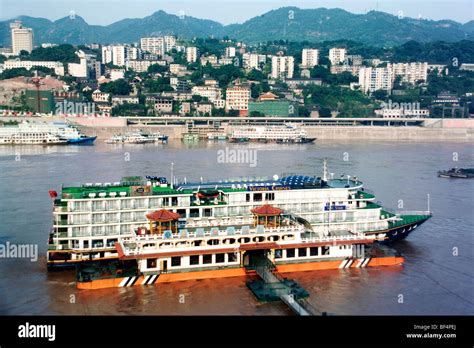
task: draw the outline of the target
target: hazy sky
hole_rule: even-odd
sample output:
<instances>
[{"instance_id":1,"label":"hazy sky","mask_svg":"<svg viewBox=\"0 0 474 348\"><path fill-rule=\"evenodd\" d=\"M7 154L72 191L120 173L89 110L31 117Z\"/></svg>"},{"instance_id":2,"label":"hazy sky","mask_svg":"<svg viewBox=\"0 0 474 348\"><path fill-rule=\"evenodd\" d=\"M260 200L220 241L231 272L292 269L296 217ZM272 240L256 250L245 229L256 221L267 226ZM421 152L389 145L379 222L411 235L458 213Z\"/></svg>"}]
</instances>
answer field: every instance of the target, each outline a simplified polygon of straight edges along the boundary
<instances>
[{"instance_id":1,"label":"hazy sky","mask_svg":"<svg viewBox=\"0 0 474 348\"><path fill-rule=\"evenodd\" d=\"M72 11L84 18L90 24L106 25L124 18L139 18L147 16L156 11L161 10L178 15L181 11L190 16L215 20L224 24L240 23L252 17L283 6L296 6L302 8L316 8L320 7L335 8L342 8L350 12L361 13L375 9L397 15L399 11L403 11L403 15L409 17L421 17L427 19L451 19L463 23L473 19L474 15L474 0L468 0L341 0L303 0L295 1L273 0L168 0L164 1L156 0L0 0L0 19L5 20L21 15L47 18L53 20L67 16Z\"/></svg>"}]
</instances>

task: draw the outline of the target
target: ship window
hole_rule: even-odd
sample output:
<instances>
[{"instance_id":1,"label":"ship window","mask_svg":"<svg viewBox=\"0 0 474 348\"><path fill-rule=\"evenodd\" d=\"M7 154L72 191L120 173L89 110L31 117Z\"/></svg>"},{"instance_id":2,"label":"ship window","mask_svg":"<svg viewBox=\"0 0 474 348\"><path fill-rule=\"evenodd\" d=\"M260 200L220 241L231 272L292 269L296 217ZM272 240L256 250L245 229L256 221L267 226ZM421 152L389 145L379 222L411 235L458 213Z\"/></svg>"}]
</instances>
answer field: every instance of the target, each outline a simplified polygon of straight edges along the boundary
<instances>
[{"instance_id":1,"label":"ship window","mask_svg":"<svg viewBox=\"0 0 474 348\"><path fill-rule=\"evenodd\" d=\"M184 209L178 209L177 212L180 216L181 218L185 218L186 216L186 210Z\"/></svg>"},{"instance_id":2,"label":"ship window","mask_svg":"<svg viewBox=\"0 0 474 348\"><path fill-rule=\"evenodd\" d=\"M203 255L203 264L208 264L212 263L212 254L207 254Z\"/></svg>"},{"instance_id":3,"label":"ship window","mask_svg":"<svg viewBox=\"0 0 474 348\"><path fill-rule=\"evenodd\" d=\"M246 202L250 202L251 201L250 194L246 194Z\"/></svg>"},{"instance_id":4,"label":"ship window","mask_svg":"<svg viewBox=\"0 0 474 348\"><path fill-rule=\"evenodd\" d=\"M221 253L222 254L216 254L215 261L217 263L224 263L225 261L225 254Z\"/></svg>"},{"instance_id":5,"label":"ship window","mask_svg":"<svg viewBox=\"0 0 474 348\"><path fill-rule=\"evenodd\" d=\"M178 198L176 197L172 197L171 200L171 205L173 206L177 206L178 204Z\"/></svg>"},{"instance_id":6,"label":"ship window","mask_svg":"<svg viewBox=\"0 0 474 348\"><path fill-rule=\"evenodd\" d=\"M190 209L190 217L199 217L199 209Z\"/></svg>"},{"instance_id":7,"label":"ship window","mask_svg":"<svg viewBox=\"0 0 474 348\"><path fill-rule=\"evenodd\" d=\"M201 246L202 240L195 240L194 243L195 248L196 247Z\"/></svg>"},{"instance_id":8,"label":"ship window","mask_svg":"<svg viewBox=\"0 0 474 348\"><path fill-rule=\"evenodd\" d=\"M198 265L199 263L199 255L194 255L190 256L190 265Z\"/></svg>"},{"instance_id":9,"label":"ship window","mask_svg":"<svg viewBox=\"0 0 474 348\"><path fill-rule=\"evenodd\" d=\"M295 249L286 249L286 256L287 258L291 258L295 257Z\"/></svg>"},{"instance_id":10,"label":"ship window","mask_svg":"<svg viewBox=\"0 0 474 348\"><path fill-rule=\"evenodd\" d=\"M205 210L204 208L204 217L211 217L212 215L212 210L210 208L206 208Z\"/></svg>"},{"instance_id":11,"label":"ship window","mask_svg":"<svg viewBox=\"0 0 474 348\"><path fill-rule=\"evenodd\" d=\"M164 199L163 197L163 204L161 205L165 206L169 206L169 197L165 197Z\"/></svg>"},{"instance_id":12,"label":"ship window","mask_svg":"<svg viewBox=\"0 0 474 348\"><path fill-rule=\"evenodd\" d=\"M219 243L219 239L211 239L207 241L207 244L210 245L218 245Z\"/></svg>"},{"instance_id":13,"label":"ship window","mask_svg":"<svg viewBox=\"0 0 474 348\"><path fill-rule=\"evenodd\" d=\"M262 193L255 193L253 199L254 197L254 201L256 202L258 202L262 201Z\"/></svg>"},{"instance_id":14,"label":"ship window","mask_svg":"<svg viewBox=\"0 0 474 348\"><path fill-rule=\"evenodd\" d=\"M298 256L301 257L307 256L307 249L305 248L299 248L298 251Z\"/></svg>"},{"instance_id":15,"label":"ship window","mask_svg":"<svg viewBox=\"0 0 474 348\"><path fill-rule=\"evenodd\" d=\"M310 256L318 256L319 254L319 248L317 247L311 247L310 250Z\"/></svg>"},{"instance_id":16,"label":"ship window","mask_svg":"<svg viewBox=\"0 0 474 348\"><path fill-rule=\"evenodd\" d=\"M175 267L176 266L180 266L181 264L181 257L172 257L171 260L171 266Z\"/></svg>"},{"instance_id":17,"label":"ship window","mask_svg":"<svg viewBox=\"0 0 474 348\"><path fill-rule=\"evenodd\" d=\"M236 262L237 260L236 254L234 253L228 253L228 262Z\"/></svg>"},{"instance_id":18,"label":"ship window","mask_svg":"<svg viewBox=\"0 0 474 348\"><path fill-rule=\"evenodd\" d=\"M147 269L156 268L157 262L157 260L155 259L147 259Z\"/></svg>"},{"instance_id":19,"label":"ship window","mask_svg":"<svg viewBox=\"0 0 474 348\"><path fill-rule=\"evenodd\" d=\"M275 259L282 258L282 251L281 249L277 249L276 251L275 249Z\"/></svg>"},{"instance_id":20,"label":"ship window","mask_svg":"<svg viewBox=\"0 0 474 348\"><path fill-rule=\"evenodd\" d=\"M323 247L322 248L322 255L329 255L329 246L325 246Z\"/></svg>"},{"instance_id":21,"label":"ship window","mask_svg":"<svg viewBox=\"0 0 474 348\"><path fill-rule=\"evenodd\" d=\"M275 198L275 194L273 193L266 193L265 196L265 200L269 201L270 200L274 200Z\"/></svg>"}]
</instances>

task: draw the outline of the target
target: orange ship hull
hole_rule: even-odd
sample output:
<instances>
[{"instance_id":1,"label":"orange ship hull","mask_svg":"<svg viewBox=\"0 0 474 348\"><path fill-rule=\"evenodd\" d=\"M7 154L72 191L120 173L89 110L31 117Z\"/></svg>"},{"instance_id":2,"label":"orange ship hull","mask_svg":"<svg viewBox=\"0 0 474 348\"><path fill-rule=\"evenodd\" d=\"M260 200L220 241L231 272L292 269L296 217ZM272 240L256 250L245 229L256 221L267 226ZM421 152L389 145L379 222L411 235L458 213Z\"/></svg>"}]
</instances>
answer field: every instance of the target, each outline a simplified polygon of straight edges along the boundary
<instances>
[{"instance_id":1,"label":"orange ship hull","mask_svg":"<svg viewBox=\"0 0 474 348\"><path fill-rule=\"evenodd\" d=\"M172 273L164 273L157 276L150 275L146 276L126 277L94 280L86 282L77 282L77 289L89 290L119 287L127 287L139 285L152 285L160 283L164 283L180 281L206 279L246 276L250 273L247 269L243 267L236 268ZM395 266L403 264L405 258L398 256L392 256L388 257L378 257L362 259L341 260L310 262L295 263L287 264L276 264L277 272L283 273L322 270L358 268L385 266Z\"/></svg>"}]
</instances>

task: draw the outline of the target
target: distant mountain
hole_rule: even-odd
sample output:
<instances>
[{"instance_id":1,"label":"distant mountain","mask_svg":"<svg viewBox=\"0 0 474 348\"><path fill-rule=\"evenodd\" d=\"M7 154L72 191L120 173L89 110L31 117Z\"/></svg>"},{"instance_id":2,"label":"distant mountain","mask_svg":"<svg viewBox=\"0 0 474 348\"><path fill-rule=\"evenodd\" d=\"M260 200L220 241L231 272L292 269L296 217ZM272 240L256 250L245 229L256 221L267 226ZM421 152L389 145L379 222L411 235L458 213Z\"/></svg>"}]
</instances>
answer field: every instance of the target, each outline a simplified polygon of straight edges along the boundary
<instances>
[{"instance_id":1,"label":"distant mountain","mask_svg":"<svg viewBox=\"0 0 474 348\"><path fill-rule=\"evenodd\" d=\"M346 39L376 46L388 46L399 45L412 40L420 42L443 41L453 42L465 39L474 40L474 21L463 24L448 20L437 21L408 18L401 18L382 12L372 11L365 14L354 14L341 9L301 9L294 7L285 7L265 13L240 24L223 25L214 21L185 16L181 18L163 11L158 11L147 17L136 19L124 19L107 26L89 25L84 19L77 15L73 18L67 17L55 21L25 16L18 17L26 26L34 29L36 44L45 42L78 44L98 42L103 43L126 42L138 42L140 37L172 34L185 38L214 36L219 37L227 36L252 43L274 40L306 41L315 42ZM10 46L11 40L9 24L11 20L0 22L0 45Z\"/></svg>"}]
</instances>

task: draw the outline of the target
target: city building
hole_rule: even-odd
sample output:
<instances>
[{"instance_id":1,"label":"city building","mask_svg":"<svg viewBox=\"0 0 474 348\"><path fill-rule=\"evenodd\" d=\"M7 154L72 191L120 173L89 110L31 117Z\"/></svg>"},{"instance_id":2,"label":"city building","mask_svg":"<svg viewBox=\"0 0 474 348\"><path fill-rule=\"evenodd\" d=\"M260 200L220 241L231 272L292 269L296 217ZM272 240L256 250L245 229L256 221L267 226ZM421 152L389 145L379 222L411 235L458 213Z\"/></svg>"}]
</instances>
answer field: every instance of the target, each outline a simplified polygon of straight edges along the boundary
<instances>
[{"instance_id":1,"label":"city building","mask_svg":"<svg viewBox=\"0 0 474 348\"><path fill-rule=\"evenodd\" d=\"M213 55L208 55L210 56L202 56L200 59L201 65L207 65L208 63L214 66L218 64L218 60L217 56Z\"/></svg>"},{"instance_id":2,"label":"city building","mask_svg":"<svg viewBox=\"0 0 474 348\"><path fill-rule=\"evenodd\" d=\"M186 58L188 63L194 63L197 61L198 57L198 51L197 47L187 47L186 50Z\"/></svg>"},{"instance_id":3,"label":"city building","mask_svg":"<svg viewBox=\"0 0 474 348\"><path fill-rule=\"evenodd\" d=\"M411 63L403 63L387 64L387 67L392 70L393 77L400 76L402 82L414 85L418 81L426 82L428 73L428 63L426 62L423 63L419 62L415 62Z\"/></svg>"},{"instance_id":4,"label":"city building","mask_svg":"<svg viewBox=\"0 0 474 348\"><path fill-rule=\"evenodd\" d=\"M242 63L244 68L248 70L256 69L257 70L262 70L262 67L265 65L267 56L266 55L251 53L243 53L242 58L243 62Z\"/></svg>"},{"instance_id":5,"label":"city building","mask_svg":"<svg viewBox=\"0 0 474 348\"><path fill-rule=\"evenodd\" d=\"M26 51L30 54L33 49L33 30L30 28L23 27L20 21L16 21L10 24L12 43L12 54L17 55L22 51Z\"/></svg>"},{"instance_id":6,"label":"city building","mask_svg":"<svg viewBox=\"0 0 474 348\"><path fill-rule=\"evenodd\" d=\"M360 55L347 55L345 61L348 65L357 66L361 66L363 63L363 57Z\"/></svg>"},{"instance_id":7,"label":"city building","mask_svg":"<svg viewBox=\"0 0 474 348\"><path fill-rule=\"evenodd\" d=\"M271 92L267 92L259 96L258 101L250 101L248 107L248 113L250 116L257 115L269 116L282 117L286 117L295 115L295 108L289 100L279 100L277 96Z\"/></svg>"},{"instance_id":8,"label":"city building","mask_svg":"<svg viewBox=\"0 0 474 348\"><path fill-rule=\"evenodd\" d=\"M331 65L336 65L344 62L346 59L347 50L344 48L331 48L329 51L329 59L331 63Z\"/></svg>"},{"instance_id":9,"label":"city building","mask_svg":"<svg viewBox=\"0 0 474 348\"><path fill-rule=\"evenodd\" d=\"M285 82L288 86L291 90L300 86L315 85L322 85L322 80L319 78L293 78L289 79L286 79Z\"/></svg>"},{"instance_id":10,"label":"city building","mask_svg":"<svg viewBox=\"0 0 474 348\"><path fill-rule=\"evenodd\" d=\"M317 65L318 65L319 59L319 50L317 49L310 49L306 48L302 50L302 67L307 68L311 68Z\"/></svg>"},{"instance_id":11,"label":"city building","mask_svg":"<svg viewBox=\"0 0 474 348\"><path fill-rule=\"evenodd\" d=\"M340 74L346 72L348 72L355 76L358 76L361 66L359 65L350 65L345 64L341 65L331 65L330 70L331 74Z\"/></svg>"},{"instance_id":12,"label":"city building","mask_svg":"<svg viewBox=\"0 0 474 348\"><path fill-rule=\"evenodd\" d=\"M101 92L99 89L96 89L92 94L92 100L97 103L105 103L109 102L110 97L110 93Z\"/></svg>"},{"instance_id":13,"label":"city building","mask_svg":"<svg viewBox=\"0 0 474 348\"><path fill-rule=\"evenodd\" d=\"M136 72L147 72L148 68L152 65L157 63L157 61L145 60L127 60L126 65L127 69L130 69Z\"/></svg>"},{"instance_id":14,"label":"city building","mask_svg":"<svg viewBox=\"0 0 474 348\"><path fill-rule=\"evenodd\" d=\"M111 101L113 106L117 105L130 104L139 104L139 99L138 97L130 96L112 96L112 97Z\"/></svg>"},{"instance_id":15,"label":"city building","mask_svg":"<svg viewBox=\"0 0 474 348\"><path fill-rule=\"evenodd\" d=\"M210 102L214 102L214 101L222 98L222 92L220 88L213 86L194 86L191 91L192 95L199 95L199 96L207 98Z\"/></svg>"},{"instance_id":16,"label":"city building","mask_svg":"<svg viewBox=\"0 0 474 348\"><path fill-rule=\"evenodd\" d=\"M375 114L384 118L425 118L429 117L430 113L428 109L412 108L383 108L385 109L375 110Z\"/></svg>"},{"instance_id":17,"label":"city building","mask_svg":"<svg viewBox=\"0 0 474 348\"><path fill-rule=\"evenodd\" d=\"M241 84L239 80L236 80L234 85L226 89L226 103L225 105L226 111L233 110L239 110L239 115L244 116L248 115L248 107L251 93L250 88L248 84Z\"/></svg>"},{"instance_id":18,"label":"city building","mask_svg":"<svg viewBox=\"0 0 474 348\"><path fill-rule=\"evenodd\" d=\"M64 76L64 67L63 63L54 61L23 61L19 59L12 60L8 60L4 62L3 67L4 70L12 69L17 68L24 68L30 70L35 67L43 67L53 69L56 75L60 76Z\"/></svg>"},{"instance_id":19,"label":"city building","mask_svg":"<svg viewBox=\"0 0 474 348\"><path fill-rule=\"evenodd\" d=\"M294 70L294 57L290 56L272 56L272 69L271 76L273 79L277 79L292 78Z\"/></svg>"},{"instance_id":20,"label":"city building","mask_svg":"<svg viewBox=\"0 0 474 348\"><path fill-rule=\"evenodd\" d=\"M359 72L359 83L361 90L365 93L370 93L374 92L378 90L384 90L390 93L392 89L393 85L393 73L390 67L377 68L371 67L362 67Z\"/></svg>"},{"instance_id":21,"label":"city building","mask_svg":"<svg viewBox=\"0 0 474 348\"><path fill-rule=\"evenodd\" d=\"M235 57L236 53L236 48L234 47L226 47L225 50L225 56L230 58Z\"/></svg>"},{"instance_id":22,"label":"city building","mask_svg":"<svg viewBox=\"0 0 474 348\"><path fill-rule=\"evenodd\" d=\"M176 47L176 36L162 36L160 37L146 37L140 39L140 47L142 51L148 52L153 54L162 55Z\"/></svg>"},{"instance_id":23,"label":"city building","mask_svg":"<svg viewBox=\"0 0 474 348\"><path fill-rule=\"evenodd\" d=\"M150 106L158 113L171 113L173 110L173 98L160 95L152 94L150 94L146 96L146 104Z\"/></svg>"},{"instance_id":24,"label":"city building","mask_svg":"<svg viewBox=\"0 0 474 348\"><path fill-rule=\"evenodd\" d=\"M91 70L95 70L96 57L92 55L85 54L81 49L75 53L80 58L80 63L68 63L68 74L74 77L81 78L89 78Z\"/></svg>"},{"instance_id":25,"label":"city building","mask_svg":"<svg viewBox=\"0 0 474 348\"><path fill-rule=\"evenodd\" d=\"M110 77L111 81L114 81L119 79L123 79L125 74L125 69L110 69Z\"/></svg>"},{"instance_id":26,"label":"city building","mask_svg":"<svg viewBox=\"0 0 474 348\"><path fill-rule=\"evenodd\" d=\"M177 64L170 64L169 66L169 70L171 74L178 76L182 76L186 75L187 68L185 65Z\"/></svg>"}]
</instances>

